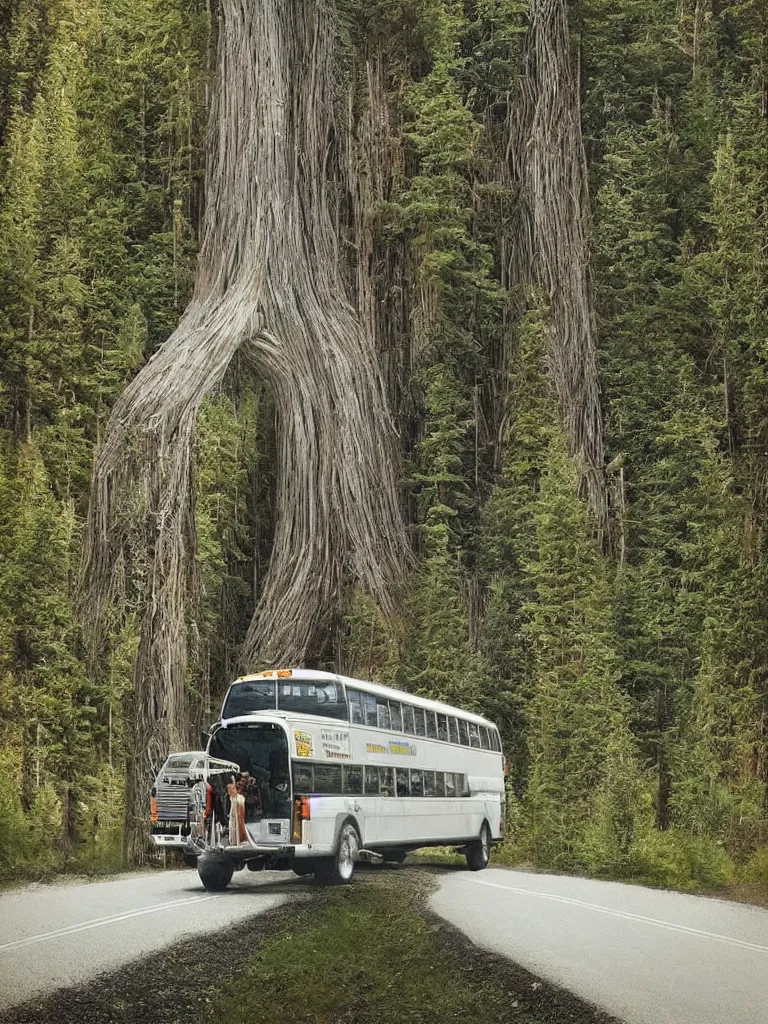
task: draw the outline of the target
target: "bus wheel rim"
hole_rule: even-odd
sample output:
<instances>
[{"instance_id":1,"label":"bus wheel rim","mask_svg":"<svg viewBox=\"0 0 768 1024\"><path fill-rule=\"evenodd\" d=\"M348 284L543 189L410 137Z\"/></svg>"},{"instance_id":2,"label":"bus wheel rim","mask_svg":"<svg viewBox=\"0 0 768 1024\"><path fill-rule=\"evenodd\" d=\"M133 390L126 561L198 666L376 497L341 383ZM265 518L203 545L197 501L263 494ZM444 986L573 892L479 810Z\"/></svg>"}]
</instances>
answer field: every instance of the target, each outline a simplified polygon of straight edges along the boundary
<instances>
[{"instance_id":1,"label":"bus wheel rim","mask_svg":"<svg viewBox=\"0 0 768 1024\"><path fill-rule=\"evenodd\" d=\"M339 871L342 877L346 880L350 878L354 869L355 855L357 844L356 838L354 833L351 829L345 831L341 839L340 847L339 866Z\"/></svg>"}]
</instances>

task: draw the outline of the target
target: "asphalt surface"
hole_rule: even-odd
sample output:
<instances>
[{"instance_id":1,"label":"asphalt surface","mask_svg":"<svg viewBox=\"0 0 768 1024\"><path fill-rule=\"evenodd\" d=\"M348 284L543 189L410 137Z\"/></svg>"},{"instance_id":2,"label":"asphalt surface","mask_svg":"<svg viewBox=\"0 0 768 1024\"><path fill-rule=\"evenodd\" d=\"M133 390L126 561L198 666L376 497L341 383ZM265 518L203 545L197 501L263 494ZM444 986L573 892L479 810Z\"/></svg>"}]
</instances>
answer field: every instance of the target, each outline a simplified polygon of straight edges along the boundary
<instances>
[{"instance_id":1,"label":"asphalt surface","mask_svg":"<svg viewBox=\"0 0 768 1024\"><path fill-rule=\"evenodd\" d=\"M478 945L509 957L533 973L563 987L630 1024L768 1024L768 910L717 900L633 886L568 877L488 869L479 873L458 872L443 875L430 907L439 915L459 928Z\"/></svg>"},{"instance_id":2,"label":"asphalt surface","mask_svg":"<svg viewBox=\"0 0 768 1024\"><path fill-rule=\"evenodd\" d=\"M0 893L0 1010L62 987L85 982L97 975L189 936L214 931L271 909L300 893L303 880L285 872L237 872L225 893L216 894L205 892L194 869L135 873L100 882L35 885Z\"/></svg>"}]
</instances>

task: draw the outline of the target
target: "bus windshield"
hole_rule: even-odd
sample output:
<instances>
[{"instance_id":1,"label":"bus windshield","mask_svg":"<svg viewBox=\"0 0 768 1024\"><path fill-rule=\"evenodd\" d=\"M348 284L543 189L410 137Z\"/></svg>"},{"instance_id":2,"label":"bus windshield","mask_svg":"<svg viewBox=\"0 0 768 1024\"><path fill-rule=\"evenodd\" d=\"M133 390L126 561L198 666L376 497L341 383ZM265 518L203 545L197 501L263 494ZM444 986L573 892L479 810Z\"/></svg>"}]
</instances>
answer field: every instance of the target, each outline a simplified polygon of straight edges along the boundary
<instances>
[{"instance_id":1,"label":"bus windshield","mask_svg":"<svg viewBox=\"0 0 768 1024\"><path fill-rule=\"evenodd\" d=\"M292 713L318 715L348 721L347 705L342 685L331 680L317 679L303 679L287 681L260 680L236 682L231 686L222 711L222 718L226 719L249 714L257 711L278 709Z\"/></svg>"},{"instance_id":2,"label":"bus windshield","mask_svg":"<svg viewBox=\"0 0 768 1024\"><path fill-rule=\"evenodd\" d=\"M278 709L286 711L324 716L348 721L348 712L343 687L333 681L319 680L302 680L283 683L281 680L278 687Z\"/></svg>"},{"instance_id":3,"label":"bus windshield","mask_svg":"<svg viewBox=\"0 0 768 1024\"><path fill-rule=\"evenodd\" d=\"M256 711L276 709L276 692L275 682L270 680L260 680L258 681L248 681L236 683L231 686L226 699L222 713L222 719L230 718L249 714Z\"/></svg>"}]
</instances>

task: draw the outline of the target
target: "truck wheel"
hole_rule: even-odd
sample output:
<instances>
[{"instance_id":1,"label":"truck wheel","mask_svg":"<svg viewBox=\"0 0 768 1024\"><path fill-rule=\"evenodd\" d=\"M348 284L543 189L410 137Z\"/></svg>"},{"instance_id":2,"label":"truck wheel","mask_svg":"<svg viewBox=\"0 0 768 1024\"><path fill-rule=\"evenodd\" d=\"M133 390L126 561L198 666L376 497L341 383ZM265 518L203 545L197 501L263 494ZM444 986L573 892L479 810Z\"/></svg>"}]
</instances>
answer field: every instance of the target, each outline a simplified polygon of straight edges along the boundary
<instances>
[{"instance_id":1,"label":"truck wheel","mask_svg":"<svg viewBox=\"0 0 768 1024\"><path fill-rule=\"evenodd\" d=\"M336 852L332 858L323 858L322 862L317 863L315 873L317 880L322 884L348 884L352 880L360 844L360 840L357 830L350 821L342 826L339 835Z\"/></svg>"},{"instance_id":2,"label":"truck wheel","mask_svg":"<svg viewBox=\"0 0 768 1024\"><path fill-rule=\"evenodd\" d=\"M488 864L490 860L491 848L491 837L489 828L487 822L484 822L481 828L479 839L466 848L466 855L467 865L470 871L478 871L484 869Z\"/></svg>"},{"instance_id":3,"label":"truck wheel","mask_svg":"<svg viewBox=\"0 0 768 1024\"><path fill-rule=\"evenodd\" d=\"M198 858L197 865L198 874L203 885L207 891L216 892L224 891L230 883L234 870L234 864L231 860L211 854L206 854Z\"/></svg>"}]
</instances>

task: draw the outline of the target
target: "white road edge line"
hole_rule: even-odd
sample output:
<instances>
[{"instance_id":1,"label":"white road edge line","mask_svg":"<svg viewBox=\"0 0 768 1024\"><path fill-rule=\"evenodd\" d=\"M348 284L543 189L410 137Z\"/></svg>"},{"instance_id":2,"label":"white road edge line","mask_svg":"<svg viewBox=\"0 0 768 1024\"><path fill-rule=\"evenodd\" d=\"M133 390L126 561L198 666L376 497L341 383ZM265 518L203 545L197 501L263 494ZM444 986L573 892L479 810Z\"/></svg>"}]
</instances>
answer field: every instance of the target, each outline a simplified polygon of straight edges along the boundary
<instances>
[{"instance_id":1,"label":"white road edge line","mask_svg":"<svg viewBox=\"0 0 768 1024\"><path fill-rule=\"evenodd\" d=\"M670 930L707 938L763 953L768 953L768 947L723 935L636 914L604 907L567 897L545 893L474 879L474 883L524 895L569 904L612 916L637 921Z\"/></svg>"},{"instance_id":2,"label":"white road edge line","mask_svg":"<svg viewBox=\"0 0 768 1024\"><path fill-rule=\"evenodd\" d=\"M53 931L32 936L2 944L0 944L0 953L6 951L73 934L98 927L161 911L203 902L212 899L219 898L215 895L192 897L137 909L60 928Z\"/></svg>"}]
</instances>

